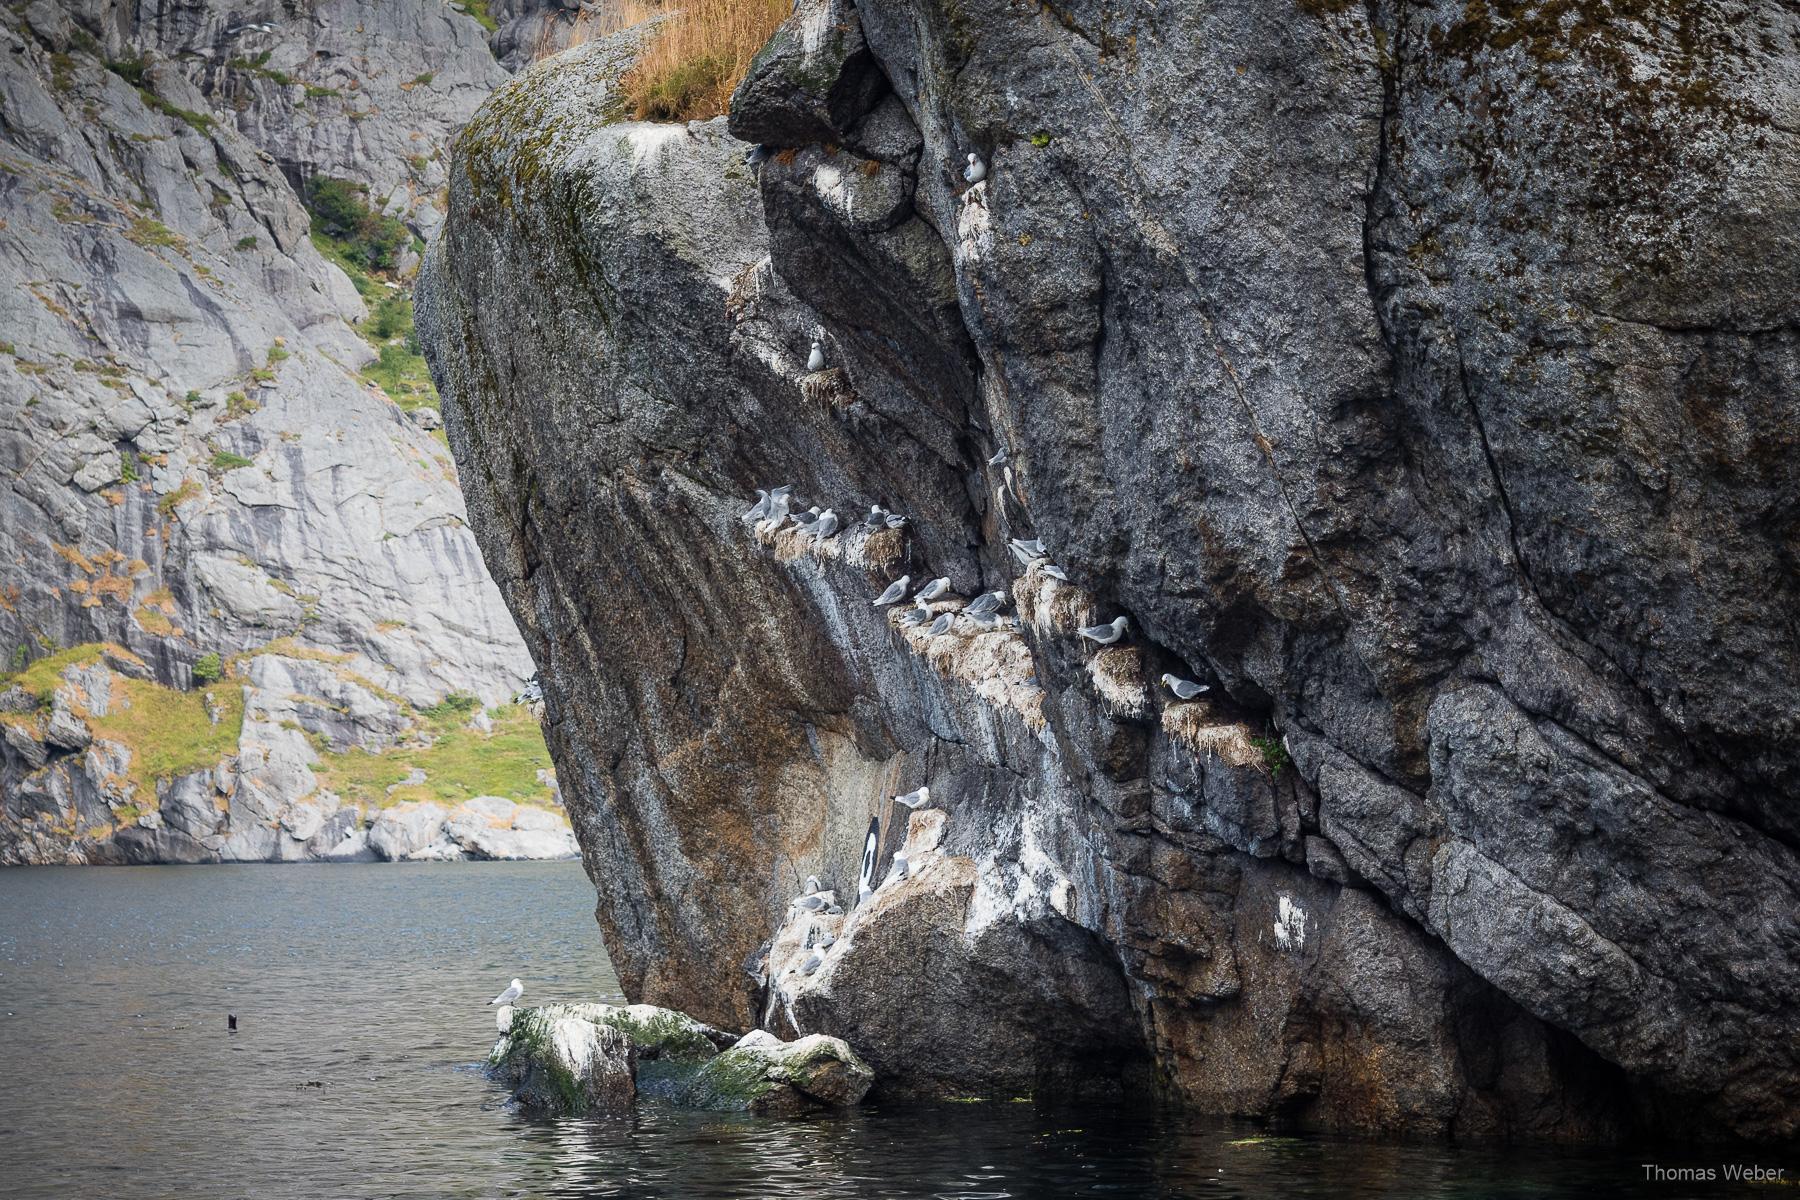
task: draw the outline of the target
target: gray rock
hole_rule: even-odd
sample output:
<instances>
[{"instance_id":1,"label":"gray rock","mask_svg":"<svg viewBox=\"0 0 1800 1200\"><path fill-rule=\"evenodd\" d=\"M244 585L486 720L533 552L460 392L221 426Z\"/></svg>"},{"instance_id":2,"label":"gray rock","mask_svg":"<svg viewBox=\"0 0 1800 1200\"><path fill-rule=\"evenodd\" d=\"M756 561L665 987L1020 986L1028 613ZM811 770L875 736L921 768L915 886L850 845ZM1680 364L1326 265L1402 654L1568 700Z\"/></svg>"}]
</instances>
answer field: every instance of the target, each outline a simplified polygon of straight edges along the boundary
<instances>
[{"instance_id":1,"label":"gray rock","mask_svg":"<svg viewBox=\"0 0 1800 1200\"><path fill-rule=\"evenodd\" d=\"M798 77L790 27L753 73L732 120L809 143L750 174L714 122L680 129L609 123L608 93L633 39L600 39L527 71L475 116L450 175L450 217L422 272L419 315L482 549L540 667L561 779L625 991L742 1028L783 996L905 1082L999 1085L901 1021L942 965L958 1035L991 1036L1052 1011L1027 974L1052 930L1083 992L1062 1050L1019 1034L1034 1075L1143 1056L1195 1108L1320 1126L1472 1136L1792 1138L1800 1126L1800 933L1796 929L1800 668L1786 499L1800 492L1800 459L1787 452L1800 370L1786 348L1800 249L1782 218L1800 187L1800 141L1770 107L1790 64L1725 5L1688 5L1681 44L1646 44L1625 18L1596 14L1577 45L1478 7L1171 5L1119 55L1087 14L1040 20L1000 1L882 3L849 14L892 93L865 112L821 102L845 76ZM845 936L801 984L787 979L789 874L854 879L877 798L926 773L960 802L938 852L976 883L913 902L892 938ZM962 596L1011 581L1008 537L1042 537L1072 579L1106 581L1103 597L1029 573L1014 585L1023 629L918 643L865 603L899 572L949 576ZM778 479L840 512L880 503L911 518L889 542L822 549L738 524L744 496ZM1139 684L1158 661L1216 684L1178 720L1151 710ZM1132 654L1096 670L1069 631L1125 612ZM803 386L795 350L821 335L834 347L832 387ZM999 437L1015 476L997 496L981 459ZM988 179L964 189L957 168L976 149Z\"/></svg>"},{"instance_id":2,"label":"gray rock","mask_svg":"<svg viewBox=\"0 0 1800 1200\"><path fill-rule=\"evenodd\" d=\"M382 860L395 861L408 858L440 842L447 812L442 806L429 802L401 803L380 811L370 826L367 840L370 848Z\"/></svg>"},{"instance_id":3,"label":"gray rock","mask_svg":"<svg viewBox=\"0 0 1800 1200\"><path fill-rule=\"evenodd\" d=\"M526 1111L547 1115L577 1115L591 1112L614 1113L626 1110L636 1097L635 1074L637 1053L630 1038L615 1028L566 1011L568 1006L555 1005L514 1011L511 1022L489 1055L488 1071L511 1088L515 1102Z\"/></svg>"},{"instance_id":4,"label":"gray rock","mask_svg":"<svg viewBox=\"0 0 1800 1200\"><path fill-rule=\"evenodd\" d=\"M874 1072L839 1038L814 1033L794 1042L740 1044L711 1058L694 1074L679 1097L686 1106L715 1111L745 1111L764 1116L791 1116L822 1107L847 1107L859 1104L875 1080Z\"/></svg>"}]
</instances>

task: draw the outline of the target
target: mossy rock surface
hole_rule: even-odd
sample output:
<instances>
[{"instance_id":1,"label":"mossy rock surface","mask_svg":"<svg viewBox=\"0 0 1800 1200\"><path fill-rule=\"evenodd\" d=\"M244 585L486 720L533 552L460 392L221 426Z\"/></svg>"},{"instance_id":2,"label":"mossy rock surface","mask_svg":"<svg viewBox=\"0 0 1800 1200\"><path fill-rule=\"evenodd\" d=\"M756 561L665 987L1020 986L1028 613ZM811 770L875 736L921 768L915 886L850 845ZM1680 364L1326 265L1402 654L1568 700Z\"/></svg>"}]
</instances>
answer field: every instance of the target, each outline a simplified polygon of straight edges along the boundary
<instances>
[{"instance_id":1,"label":"mossy rock surface","mask_svg":"<svg viewBox=\"0 0 1800 1200\"><path fill-rule=\"evenodd\" d=\"M682 1093L680 1102L692 1107L716 1111L747 1111L763 1115L788 1115L823 1106L848 1106L860 1102L873 1081L873 1072L842 1039L813 1034L796 1042L734 1047L715 1056L697 1072Z\"/></svg>"}]
</instances>

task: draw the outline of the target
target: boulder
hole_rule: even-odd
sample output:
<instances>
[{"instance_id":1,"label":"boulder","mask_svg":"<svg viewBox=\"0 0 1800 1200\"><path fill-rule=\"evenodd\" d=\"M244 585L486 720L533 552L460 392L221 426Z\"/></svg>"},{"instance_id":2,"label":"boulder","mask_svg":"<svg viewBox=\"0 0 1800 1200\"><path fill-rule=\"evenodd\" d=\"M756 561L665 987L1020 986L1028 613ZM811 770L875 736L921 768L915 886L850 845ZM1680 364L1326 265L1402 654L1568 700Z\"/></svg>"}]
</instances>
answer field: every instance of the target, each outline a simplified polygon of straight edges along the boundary
<instances>
[{"instance_id":1,"label":"boulder","mask_svg":"<svg viewBox=\"0 0 1800 1200\"><path fill-rule=\"evenodd\" d=\"M635 1072L637 1052L630 1038L619 1030L554 1005L536 1009L516 1009L488 1059L489 1072L510 1087L516 1104L531 1113L552 1116L622 1112L636 1097Z\"/></svg>"},{"instance_id":2,"label":"boulder","mask_svg":"<svg viewBox=\"0 0 1800 1200\"><path fill-rule=\"evenodd\" d=\"M370 849L383 860L396 861L412 857L441 841L447 812L442 806L429 802L414 802L401 804L381 810L370 827L368 838Z\"/></svg>"},{"instance_id":3,"label":"boulder","mask_svg":"<svg viewBox=\"0 0 1800 1200\"><path fill-rule=\"evenodd\" d=\"M714 1111L744 1111L767 1116L791 1116L822 1107L847 1107L860 1102L874 1081L874 1072L844 1041L835 1037L813 1034L791 1043L746 1042L716 1055L696 1073L681 1092L680 1101L687 1106Z\"/></svg>"}]
</instances>

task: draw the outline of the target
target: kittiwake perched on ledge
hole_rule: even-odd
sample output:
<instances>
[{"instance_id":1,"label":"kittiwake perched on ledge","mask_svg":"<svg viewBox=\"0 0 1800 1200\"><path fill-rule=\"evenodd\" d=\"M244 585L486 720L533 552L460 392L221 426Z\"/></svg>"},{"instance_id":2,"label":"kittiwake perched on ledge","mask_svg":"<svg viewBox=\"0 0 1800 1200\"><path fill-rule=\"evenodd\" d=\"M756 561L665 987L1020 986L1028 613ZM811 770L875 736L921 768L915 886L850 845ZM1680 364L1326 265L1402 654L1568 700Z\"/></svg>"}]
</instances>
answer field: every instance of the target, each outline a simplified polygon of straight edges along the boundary
<instances>
[{"instance_id":1,"label":"kittiwake perched on ledge","mask_svg":"<svg viewBox=\"0 0 1800 1200\"><path fill-rule=\"evenodd\" d=\"M930 581L919 590L914 597L916 601L922 603L934 600L942 596L950 590L951 580L947 577L939 577Z\"/></svg>"},{"instance_id":2,"label":"kittiwake perched on ledge","mask_svg":"<svg viewBox=\"0 0 1800 1200\"><path fill-rule=\"evenodd\" d=\"M971 152L967 156L967 165L962 172L964 180L972 185L982 182L987 178L988 170L986 165L976 153Z\"/></svg>"},{"instance_id":3,"label":"kittiwake perched on ledge","mask_svg":"<svg viewBox=\"0 0 1800 1200\"><path fill-rule=\"evenodd\" d=\"M817 372L823 370L826 365L826 360L822 350L821 343L816 339L811 342L811 350L806 365L806 370L810 372Z\"/></svg>"},{"instance_id":4,"label":"kittiwake perched on ledge","mask_svg":"<svg viewBox=\"0 0 1800 1200\"><path fill-rule=\"evenodd\" d=\"M897 529L901 528L907 524L907 517L893 512L888 512L885 519L886 527L890 529Z\"/></svg>"},{"instance_id":5,"label":"kittiwake perched on ledge","mask_svg":"<svg viewBox=\"0 0 1800 1200\"><path fill-rule=\"evenodd\" d=\"M506 989L489 1003L494 1006L509 1005L521 997L524 989L520 980L514 977Z\"/></svg>"},{"instance_id":6,"label":"kittiwake perched on ledge","mask_svg":"<svg viewBox=\"0 0 1800 1200\"><path fill-rule=\"evenodd\" d=\"M807 895L819 893L822 889L819 877L815 875L809 875L806 880L805 885L805 891Z\"/></svg>"},{"instance_id":7,"label":"kittiwake perched on ledge","mask_svg":"<svg viewBox=\"0 0 1800 1200\"><path fill-rule=\"evenodd\" d=\"M1046 563L1040 569L1043 574L1057 580L1064 582L1068 582L1068 576L1060 567L1052 563Z\"/></svg>"},{"instance_id":8,"label":"kittiwake perched on ledge","mask_svg":"<svg viewBox=\"0 0 1800 1200\"><path fill-rule=\"evenodd\" d=\"M1002 446L998 451L987 460L988 465L997 466L1006 466L1009 461L1008 451Z\"/></svg>"},{"instance_id":9,"label":"kittiwake perched on ledge","mask_svg":"<svg viewBox=\"0 0 1800 1200\"><path fill-rule=\"evenodd\" d=\"M877 505L872 505L867 516L863 519L862 526L867 531L874 532L884 527L888 515L887 511Z\"/></svg>"},{"instance_id":10,"label":"kittiwake perched on ledge","mask_svg":"<svg viewBox=\"0 0 1800 1200\"><path fill-rule=\"evenodd\" d=\"M950 630L954 621L954 613L947 612L938 616L928 630L928 634L933 637L940 636Z\"/></svg>"},{"instance_id":11,"label":"kittiwake perched on ledge","mask_svg":"<svg viewBox=\"0 0 1800 1200\"><path fill-rule=\"evenodd\" d=\"M1108 645L1118 642L1124 634L1128 624L1126 616L1121 615L1109 624L1083 627L1078 630L1082 637L1103 645Z\"/></svg>"},{"instance_id":12,"label":"kittiwake perched on ledge","mask_svg":"<svg viewBox=\"0 0 1800 1200\"><path fill-rule=\"evenodd\" d=\"M920 625L931 619L931 611L922 605L908 610L900 616L899 623L904 628L912 628Z\"/></svg>"},{"instance_id":13,"label":"kittiwake perched on ledge","mask_svg":"<svg viewBox=\"0 0 1800 1200\"><path fill-rule=\"evenodd\" d=\"M818 542L832 536L839 530L839 519L834 510L826 509L810 527L808 531Z\"/></svg>"},{"instance_id":14,"label":"kittiwake perched on ledge","mask_svg":"<svg viewBox=\"0 0 1800 1200\"><path fill-rule=\"evenodd\" d=\"M759 488L757 492L758 499L755 505L748 511L740 515L740 520L747 524L752 524L763 519L768 516L771 502L769 492Z\"/></svg>"},{"instance_id":15,"label":"kittiwake perched on ledge","mask_svg":"<svg viewBox=\"0 0 1800 1200\"><path fill-rule=\"evenodd\" d=\"M965 611L969 616L979 616L996 612L1002 607L1008 595L1003 591L992 591L977 596L967 607Z\"/></svg>"},{"instance_id":16,"label":"kittiwake perched on ledge","mask_svg":"<svg viewBox=\"0 0 1800 1200\"><path fill-rule=\"evenodd\" d=\"M872 604L876 607L885 607L898 602L903 599L910 585L911 579L910 575L904 575L897 580L890 584Z\"/></svg>"},{"instance_id":17,"label":"kittiwake perched on ledge","mask_svg":"<svg viewBox=\"0 0 1800 1200\"><path fill-rule=\"evenodd\" d=\"M1176 677L1169 673L1165 673L1161 676L1161 680L1180 700L1190 700L1210 690L1209 686Z\"/></svg>"},{"instance_id":18,"label":"kittiwake perched on ledge","mask_svg":"<svg viewBox=\"0 0 1800 1200\"><path fill-rule=\"evenodd\" d=\"M930 791L929 786L923 786L914 791L903 795L894 796L893 802L914 811L919 809L930 801Z\"/></svg>"}]
</instances>

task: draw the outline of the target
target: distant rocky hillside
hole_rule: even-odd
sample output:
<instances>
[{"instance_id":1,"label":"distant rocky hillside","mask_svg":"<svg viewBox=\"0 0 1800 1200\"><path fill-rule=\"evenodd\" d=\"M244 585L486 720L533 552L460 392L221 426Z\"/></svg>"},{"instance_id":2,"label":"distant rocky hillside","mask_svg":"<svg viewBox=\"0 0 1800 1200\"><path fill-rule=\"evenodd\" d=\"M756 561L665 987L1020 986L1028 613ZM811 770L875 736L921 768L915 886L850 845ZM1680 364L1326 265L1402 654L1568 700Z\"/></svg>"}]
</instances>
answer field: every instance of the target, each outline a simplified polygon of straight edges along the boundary
<instances>
[{"instance_id":1,"label":"distant rocky hillside","mask_svg":"<svg viewBox=\"0 0 1800 1200\"><path fill-rule=\"evenodd\" d=\"M148 6L42 0L0 9L0 457L0 673L0 862L261 859L363 853L374 809L401 800L457 803L487 790L553 807L554 784L530 710L510 703L533 667L476 550L411 328L410 274L441 219L447 138L505 76L474 17L434 0ZM338 821L329 845L318 843L320 820Z\"/></svg>"},{"instance_id":2,"label":"distant rocky hillside","mask_svg":"<svg viewBox=\"0 0 1800 1200\"><path fill-rule=\"evenodd\" d=\"M1009 1096L1160 1087L1196 1108L1326 1127L1484 1137L1793 1137L1800 1133L1800 349L1793 316L1800 291L1800 14L1790 5L1725 2L1349 4L1319 0L1034 5L992 0L801 0L737 91L729 121L652 125L620 120L637 34L597 40L522 72L457 138L449 216L420 276L419 318L482 547L543 671L548 730L624 991L722 1024L844 1036L892 1091ZM777 484L842 521L832 537L739 517ZM899 578L947 581L921 608L873 603ZM1080 630L1119 618L1124 634L1105 646ZM905 519L864 528L871 504Z\"/></svg>"}]
</instances>

